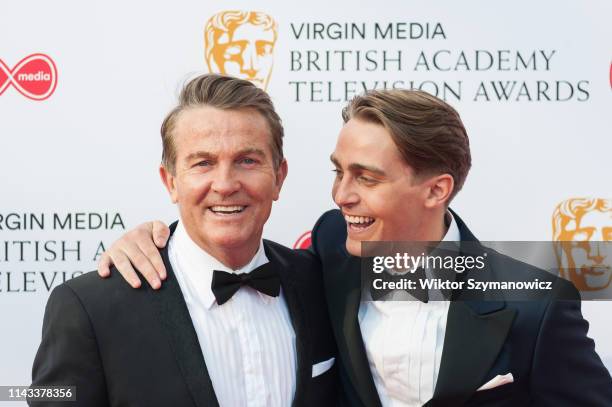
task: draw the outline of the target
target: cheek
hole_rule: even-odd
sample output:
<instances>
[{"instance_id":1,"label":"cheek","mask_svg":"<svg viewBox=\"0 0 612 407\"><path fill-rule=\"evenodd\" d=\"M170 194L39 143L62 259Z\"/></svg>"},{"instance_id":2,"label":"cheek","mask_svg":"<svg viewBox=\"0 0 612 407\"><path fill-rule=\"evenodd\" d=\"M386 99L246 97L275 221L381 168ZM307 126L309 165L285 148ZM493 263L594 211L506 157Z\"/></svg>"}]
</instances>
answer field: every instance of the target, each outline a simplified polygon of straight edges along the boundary
<instances>
[{"instance_id":1,"label":"cheek","mask_svg":"<svg viewBox=\"0 0 612 407\"><path fill-rule=\"evenodd\" d=\"M404 235L406 231L405 228L410 229L418 217L417 210L412 199L404 194L399 194L389 190L390 193L373 194L367 202L368 208L371 215L379 220L379 232L384 234L386 238L395 239L399 236Z\"/></svg>"},{"instance_id":2,"label":"cheek","mask_svg":"<svg viewBox=\"0 0 612 407\"><path fill-rule=\"evenodd\" d=\"M364 200L368 208L373 216L379 218L384 221L392 221L396 218L402 216L406 209L406 203L391 191L386 192L388 193L370 193L368 199L363 199L364 197L362 194L362 200Z\"/></svg>"},{"instance_id":3,"label":"cheek","mask_svg":"<svg viewBox=\"0 0 612 407\"><path fill-rule=\"evenodd\" d=\"M199 174L191 174L181 179L177 184L177 194L180 200L187 200L193 203L196 203L203 199L209 192L211 185L209 177Z\"/></svg>"},{"instance_id":4,"label":"cheek","mask_svg":"<svg viewBox=\"0 0 612 407\"><path fill-rule=\"evenodd\" d=\"M276 179L273 175L265 173L257 173L253 172L244 176L241 181L243 191L255 202L264 206L271 206L274 199L278 196L279 190Z\"/></svg>"}]
</instances>

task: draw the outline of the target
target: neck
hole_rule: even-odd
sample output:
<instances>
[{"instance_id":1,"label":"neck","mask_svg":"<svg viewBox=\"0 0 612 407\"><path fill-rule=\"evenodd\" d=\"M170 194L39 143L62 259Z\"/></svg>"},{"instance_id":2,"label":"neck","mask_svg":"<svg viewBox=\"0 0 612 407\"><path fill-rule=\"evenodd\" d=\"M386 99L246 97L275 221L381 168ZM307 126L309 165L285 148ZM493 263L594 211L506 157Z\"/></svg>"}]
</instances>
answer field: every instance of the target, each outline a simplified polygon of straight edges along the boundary
<instances>
[{"instance_id":1,"label":"neck","mask_svg":"<svg viewBox=\"0 0 612 407\"><path fill-rule=\"evenodd\" d=\"M447 232L448 228L445 221L446 214L446 210L443 211L434 215L435 216L427 217L429 222L422 224L422 232L417 240L422 241L434 242L438 242L442 240Z\"/></svg>"},{"instance_id":2,"label":"neck","mask_svg":"<svg viewBox=\"0 0 612 407\"><path fill-rule=\"evenodd\" d=\"M253 258L256 254L259 247L259 244L253 248L249 250L243 250L231 249L227 250L223 248L219 248L218 250L203 249L213 257L220 262L225 266L233 270L237 270L247 265Z\"/></svg>"},{"instance_id":3,"label":"neck","mask_svg":"<svg viewBox=\"0 0 612 407\"><path fill-rule=\"evenodd\" d=\"M185 231L190 240L209 255L214 258L225 266L232 270L236 270L245 266L254 258L260 246L261 238L245 243L239 246L235 245L229 245L213 244L210 242L203 241L192 235L186 227Z\"/></svg>"}]
</instances>

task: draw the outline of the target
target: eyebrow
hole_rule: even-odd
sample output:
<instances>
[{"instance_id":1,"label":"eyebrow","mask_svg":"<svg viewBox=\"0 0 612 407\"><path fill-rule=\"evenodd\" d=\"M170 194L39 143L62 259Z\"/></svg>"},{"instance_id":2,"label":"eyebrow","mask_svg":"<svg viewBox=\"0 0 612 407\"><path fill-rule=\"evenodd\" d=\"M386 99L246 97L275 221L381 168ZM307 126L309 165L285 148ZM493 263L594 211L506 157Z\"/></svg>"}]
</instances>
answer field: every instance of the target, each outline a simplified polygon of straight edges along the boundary
<instances>
[{"instance_id":1,"label":"eyebrow","mask_svg":"<svg viewBox=\"0 0 612 407\"><path fill-rule=\"evenodd\" d=\"M377 167L363 164L356 163L352 163L348 165L348 169L353 172L362 171L366 171L382 176L386 176L386 172ZM336 167L342 167L336 158L333 154L329 158Z\"/></svg>"},{"instance_id":2,"label":"eyebrow","mask_svg":"<svg viewBox=\"0 0 612 407\"><path fill-rule=\"evenodd\" d=\"M191 161L195 159L207 159L216 158L216 156L208 152L204 151L200 151L189 154L186 158L187 161Z\"/></svg>"},{"instance_id":3,"label":"eyebrow","mask_svg":"<svg viewBox=\"0 0 612 407\"><path fill-rule=\"evenodd\" d=\"M204 151L198 151L193 153L192 153L187 156L187 162L195 159L216 159L217 155ZM243 156L252 154L257 155L261 157L265 157L265 153L263 150L256 148L247 148L237 152L235 156Z\"/></svg>"}]
</instances>

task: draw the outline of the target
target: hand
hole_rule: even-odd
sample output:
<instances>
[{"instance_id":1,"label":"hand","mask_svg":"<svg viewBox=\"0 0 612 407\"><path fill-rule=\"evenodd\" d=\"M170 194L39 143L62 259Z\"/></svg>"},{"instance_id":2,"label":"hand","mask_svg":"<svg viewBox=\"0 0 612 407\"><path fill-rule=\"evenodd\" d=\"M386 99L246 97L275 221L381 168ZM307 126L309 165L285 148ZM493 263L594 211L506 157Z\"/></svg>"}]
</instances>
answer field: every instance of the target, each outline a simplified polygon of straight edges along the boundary
<instances>
[{"instance_id":1,"label":"hand","mask_svg":"<svg viewBox=\"0 0 612 407\"><path fill-rule=\"evenodd\" d=\"M102 254L98 267L98 274L104 278L111 276L110 266L114 265L123 277L133 288L141 287L141 281L133 267L143 276L153 289L159 289L161 285L161 280L165 280L167 273L158 249L165 247L170 235L169 227L161 221L153 221L144 223L129 231L118 240L114 242L110 248Z\"/></svg>"}]
</instances>

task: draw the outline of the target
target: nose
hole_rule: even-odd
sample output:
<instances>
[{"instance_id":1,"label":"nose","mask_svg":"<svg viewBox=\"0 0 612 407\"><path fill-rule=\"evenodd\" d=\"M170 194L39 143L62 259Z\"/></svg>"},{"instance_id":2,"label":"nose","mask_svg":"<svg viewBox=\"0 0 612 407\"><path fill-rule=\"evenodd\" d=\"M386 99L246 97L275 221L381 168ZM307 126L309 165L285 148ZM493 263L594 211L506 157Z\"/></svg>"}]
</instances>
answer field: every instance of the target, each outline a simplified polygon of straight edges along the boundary
<instances>
[{"instance_id":1,"label":"nose","mask_svg":"<svg viewBox=\"0 0 612 407\"><path fill-rule=\"evenodd\" d=\"M236 173L229 164L226 166L220 166L214 177L211 187L212 191L224 197L230 196L240 190L241 186L240 180L238 178Z\"/></svg>"},{"instance_id":2,"label":"nose","mask_svg":"<svg viewBox=\"0 0 612 407\"><path fill-rule=\"evenodd\" d=\"M251 78L255 77L258 71L257 62L257 57L256 50L253 44L249 43L245 48L242 55L243 63L241 69L242 72L247 75Z\"/></svg>"},{"instance_id":3,"label":"nose","mask_svg":"<svg viewBox=\"0 0 612 407\"><path fill-rule=\"evenodd\" d=\"M332 192L332 196L336 204L340 207L351 207L355 205L359 202L359 195L355 190L352 182L349 176L345 176L341 179L336 179Z\"/></svg>"},{"instance_id":4,"label":"nose","mask_svg":"<svg viewBox=\"0 0 612 407\"><path fill-rule=\"evenodd\" d=\"M606 256L602 255L600 244L602 243L593 241L589 242L590 248L590 252L588 256L589 260L593 261L596 265L602 264Z\"/></svg>"}]
</instances>

